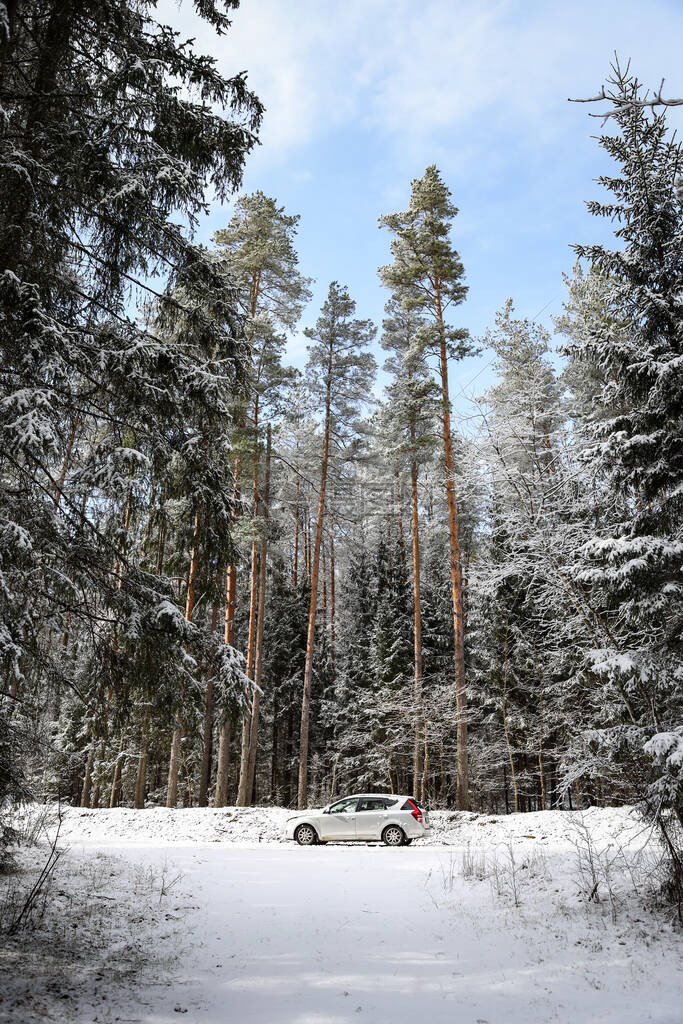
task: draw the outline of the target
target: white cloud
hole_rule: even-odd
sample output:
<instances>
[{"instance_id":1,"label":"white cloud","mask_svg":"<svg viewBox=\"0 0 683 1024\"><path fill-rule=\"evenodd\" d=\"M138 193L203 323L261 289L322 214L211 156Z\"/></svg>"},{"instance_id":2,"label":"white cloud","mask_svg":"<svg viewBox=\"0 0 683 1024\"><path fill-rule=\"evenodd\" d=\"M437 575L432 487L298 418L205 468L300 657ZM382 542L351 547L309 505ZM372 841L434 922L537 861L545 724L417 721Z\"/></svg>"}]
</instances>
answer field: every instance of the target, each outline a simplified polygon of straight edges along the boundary
<instances>
[{"instance_id":1,"label":"white cloud","mask_svg":"<svg viewBox=\"0 0 683 1024\"><path fill-rule=\"evenodd\" d=\"M258 161L280 161L288 152L352 122L387 138L399 158L408 162L429 138L437 156L451 149L475 151L477 138L498 126L534 137L553 138L566 118L557 114L570 93L584 94L598 88L613 50L636 57L636 68L643 78L658 82L667 69L678 69L683 8L660 1L648 5L616 1L567 3L526 0L287 0L248 0L234 13L232 30L220 39L195 16L189 2L179 7L171 0L162 0L158 10L217 58L225 74L247 69L250 83L267 107ZM671 83L683 92L683 81Z\"/></svg>"}]
</instances>

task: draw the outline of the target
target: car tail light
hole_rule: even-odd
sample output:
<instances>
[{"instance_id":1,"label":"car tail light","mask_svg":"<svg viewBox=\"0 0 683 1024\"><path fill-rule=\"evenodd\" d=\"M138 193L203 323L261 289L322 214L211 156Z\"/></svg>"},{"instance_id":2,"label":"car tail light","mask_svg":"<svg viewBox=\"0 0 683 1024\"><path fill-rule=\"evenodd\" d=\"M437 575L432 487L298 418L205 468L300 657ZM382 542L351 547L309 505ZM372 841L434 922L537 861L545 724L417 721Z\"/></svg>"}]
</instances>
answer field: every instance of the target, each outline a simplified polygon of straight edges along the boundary
<instances>
[{"instance_id":1,"label":"car tail light","mask_svg":"<svg viewBox=\"0 0 683 1024\"><path fill-rule=\"evenodd\" d=\"M407 802L410 806L412 808L411 813L415 820L421 823L423 819L422 812L417 804L412 800L408 800Z\"/></svg>"}]
</instances>

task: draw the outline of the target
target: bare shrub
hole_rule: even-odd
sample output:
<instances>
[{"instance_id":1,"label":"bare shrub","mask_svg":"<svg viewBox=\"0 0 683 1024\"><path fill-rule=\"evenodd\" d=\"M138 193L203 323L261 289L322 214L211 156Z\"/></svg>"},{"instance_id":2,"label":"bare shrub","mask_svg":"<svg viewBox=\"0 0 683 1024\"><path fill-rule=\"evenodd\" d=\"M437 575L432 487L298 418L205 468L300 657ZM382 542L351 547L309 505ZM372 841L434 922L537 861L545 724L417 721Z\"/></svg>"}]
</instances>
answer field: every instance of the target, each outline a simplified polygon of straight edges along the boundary
<instances>
[{"instance_id":1,"label":"bare shrub","mask_svg":"<svg viewBox=\"0 0 683 1024\"><path fill-rule=\"evenodd\" d=\"M17 819L18 827L15 828L16 841L23 841L23 846L36 846L52 824L57 825L52 830L53 834L44 863L30 889L26 891L23 885L23 876L19 874L12 875L0 899L0 931L12 936L22 929L35 928L45 915L53 883L55 879L54 870L64 851L57 847L63 818L61 811L46 814L39 811Z\"/></svg>"},{"instance_id":2,"label":"bare shrub","mask_svg":"<svg viewBox=\"0 0 683 1024\"><path fill-rule=\"evenodd\" d=\"M651 902L653 895L663 890L668 876L670 862L667 853L650 826L643 826L640 845L635 846L636 837L628 836L629 845L625 846L618 834L605 846L598 846L583 815L576 814L572 820L569 841L574 850L574 877L579 897L587 908L602 905L609 909L612 920L616 922L619 913L634 895L642 901Z\"/></svg>"},{"instance_id":3,"label":"bare shrub","mask_svg":"<svg viewBox=\"0 0 683 1024\"><path fill-rule=\"evenodd\" d=\"M494 896L510 898L516 907L521 905L523 889L527 884L552 880L547 860L542 850L536 846L529 852L516 850L512 841L508 841L501 852L488 853L482 849L474 848L468 843L461 856L461 874L464 879L489 880Z\"/></svg>"}]
</instances>

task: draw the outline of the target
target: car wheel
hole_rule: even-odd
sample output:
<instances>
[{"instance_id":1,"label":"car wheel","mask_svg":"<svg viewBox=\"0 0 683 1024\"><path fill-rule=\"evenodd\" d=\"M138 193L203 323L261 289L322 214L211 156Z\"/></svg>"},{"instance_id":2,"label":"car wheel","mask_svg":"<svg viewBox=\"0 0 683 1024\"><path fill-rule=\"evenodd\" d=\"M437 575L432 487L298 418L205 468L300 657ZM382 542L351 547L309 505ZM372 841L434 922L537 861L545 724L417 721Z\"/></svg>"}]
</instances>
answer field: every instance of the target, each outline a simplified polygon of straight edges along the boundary
<instances>
[{"instance_id":1,"label":"car wheel","mask_svg":"<svg viewBox=\"0 0 683 1024\"><path fill-rule=\"evenodd\" d=\"M382 834L382 839L385 845L394 847L403 845L406 841L406 837L402 829L396 825L389 825L384 830Z\"/></svg>"},{"instance_id":2,"label":"car wheel","mask_svg":"<svg viewBox=\"0 0 683 1024\"><path fill-rule=\"evenodd\" d=\"M295 832L294 837L298 844L304 846L314 845L317 841L317 835L313 827L307 824L303 824L298 826Z\"/></svg>"}]
</instances>

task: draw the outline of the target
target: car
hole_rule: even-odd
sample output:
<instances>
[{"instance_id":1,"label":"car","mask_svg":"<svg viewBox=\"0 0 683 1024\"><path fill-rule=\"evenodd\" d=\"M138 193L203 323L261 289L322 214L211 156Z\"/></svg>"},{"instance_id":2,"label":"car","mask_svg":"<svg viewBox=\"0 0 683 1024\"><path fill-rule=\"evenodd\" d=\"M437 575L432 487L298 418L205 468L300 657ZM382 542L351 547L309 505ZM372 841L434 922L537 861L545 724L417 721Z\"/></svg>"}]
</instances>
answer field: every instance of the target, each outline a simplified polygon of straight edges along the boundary
<instances>
[{"instance_id":1,"label":"car","mask_svg":"<svg viewBox=\"0 0 683 1024\"><path fill-rule=\"evenodd\" d=\"M414 839L423 837L430 831L427 811L423 810L412 796L404 795L368 793L351 795L337 800L321 809L302 811L286 820L283 838L296 841L301 847L334 841L382 841L388 846L409 845Z\"/></svg>"}]
</instances>

